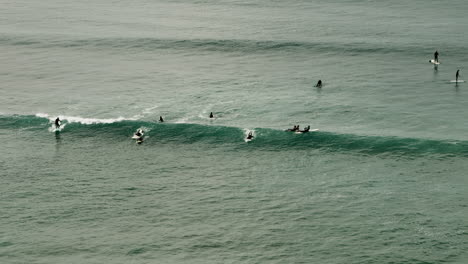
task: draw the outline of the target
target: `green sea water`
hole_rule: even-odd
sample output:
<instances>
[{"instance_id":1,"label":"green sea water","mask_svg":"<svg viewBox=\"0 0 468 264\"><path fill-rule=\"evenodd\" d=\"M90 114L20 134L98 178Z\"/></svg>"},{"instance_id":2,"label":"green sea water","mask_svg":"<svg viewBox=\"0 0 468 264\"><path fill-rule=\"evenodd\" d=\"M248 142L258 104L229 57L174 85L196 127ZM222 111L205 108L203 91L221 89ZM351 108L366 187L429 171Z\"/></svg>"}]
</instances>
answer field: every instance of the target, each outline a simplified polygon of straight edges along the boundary
<instances>
[{"instance_id":1,"label":"green sea water","mask_svg":"<svg viewBox=\"0 0 468 264\"><path fill-rule=\"evenodd\" d=\"M468 255L467 161L468 157L467 83L451 83L458 69L465 80L468 4L464 1L361 1L356 0L316 1L132 1L0 0L0 263L467 263ZM283 131L295 125L319 130L301 134ZM138 128L145 131L144 143L138 145L131 137ZM441 63L437 68L428 62L438 49ZM56 132L52 121L57 117L63 120L61 130ZM244 140L249 131L255 135L251 142ZM324 84L322 88L313 87L320 78Z\"/></svg>"}]
</instances>

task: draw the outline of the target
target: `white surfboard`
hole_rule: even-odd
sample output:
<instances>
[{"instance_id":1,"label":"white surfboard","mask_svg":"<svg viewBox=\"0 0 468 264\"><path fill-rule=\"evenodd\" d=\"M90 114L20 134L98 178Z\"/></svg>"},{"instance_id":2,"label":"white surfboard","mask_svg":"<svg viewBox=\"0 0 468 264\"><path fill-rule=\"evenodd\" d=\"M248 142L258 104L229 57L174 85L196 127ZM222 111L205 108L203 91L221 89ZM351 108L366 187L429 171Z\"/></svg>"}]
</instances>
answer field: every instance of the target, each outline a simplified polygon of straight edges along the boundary
<instances>
[{"instance_id":1,"label":"white surfboard","mask_svg":"<svg viewBox=\"0 0 468 264\"><path fill-rule=\"evenodd\" d=\"M439 65L441 63L437 61L437 62L433 59L432 58L429 62L435 65Z\"/></svg>"},{"instance_id":2,"label":"white surfboard","mask_svg":"<svg viewBox=\"0 0 468 264\"><path fill-rule=\"evenodd\" d=\"M132 139L141 140L143 139L144 135L143 131L141 130L139 130L136 132L141 131L140 132L141 135L137 136L139 135L136 135L136 133L132 136Z\"/></svg>"},{"instance_id":3,"label":"white surfboard","mask_svg":"<svg viewBox=\"0 0 468 264\"><path fill-rule=\"evenodd\" d=\"M319 129L311 129L307 132L314 132L319 131ZM299 131L294 132L297 134L302 134L305 132Z\"/></svg>"},{"instance_id":4,"label":"white surfboard","mask_svg":"<svg viewBox=\"0 0 468 264\"><path fill-rule=\"evenodd\" d=\"M450 83L463 83L466 81L462 80L457 80L459 81L455 80L451 80Z\"/></svg>"}]
</instances>

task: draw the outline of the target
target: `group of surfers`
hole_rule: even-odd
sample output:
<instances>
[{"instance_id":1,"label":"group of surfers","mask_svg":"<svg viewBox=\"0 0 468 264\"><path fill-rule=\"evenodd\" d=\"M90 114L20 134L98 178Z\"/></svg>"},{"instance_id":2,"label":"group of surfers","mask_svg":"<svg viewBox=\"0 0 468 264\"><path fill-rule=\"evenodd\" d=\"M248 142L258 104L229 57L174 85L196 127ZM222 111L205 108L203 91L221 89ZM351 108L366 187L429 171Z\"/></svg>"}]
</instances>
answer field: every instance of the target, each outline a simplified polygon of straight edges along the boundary
<instances>
[{"instance_id":1,"label":"group of surfers","mask_svg":"<svg viewBox=\"0 0 468 264\"><path fill-rule=\"evenodd\" d=\"M298 132L305 133L309 132L310 128L310 125L306 127L302 130L300 130L299 125L294 125L292 129L288 129L285 131L294 132Z\"/></svg>"},{"instance_id":2,"label":"group of surfers","mask_svg":"<svg viewBox=\"0 0 468 264\"><path fill-rule=\"evenodd\" d=\"M295 132L308 133L310 129L310 125L306 127L302 130L300 130L299 125L295 125L292 129L288 129L285 131ZM134 133L135 139L137 139L137 143L141 144L143 140L143 137L144 133L142 129L138 129L137 132ZM55 125L56 129L59 129L61 125L61 121L58 116L55 120ZM254 132L250 131L247 136L246 139L250 140L254 138L253 133ZM164 122L164 120L162 116L160 116L159 120L160 122ZM210 118L214 118L213 112L210 113Z\"/></svg>"}]
</instances>

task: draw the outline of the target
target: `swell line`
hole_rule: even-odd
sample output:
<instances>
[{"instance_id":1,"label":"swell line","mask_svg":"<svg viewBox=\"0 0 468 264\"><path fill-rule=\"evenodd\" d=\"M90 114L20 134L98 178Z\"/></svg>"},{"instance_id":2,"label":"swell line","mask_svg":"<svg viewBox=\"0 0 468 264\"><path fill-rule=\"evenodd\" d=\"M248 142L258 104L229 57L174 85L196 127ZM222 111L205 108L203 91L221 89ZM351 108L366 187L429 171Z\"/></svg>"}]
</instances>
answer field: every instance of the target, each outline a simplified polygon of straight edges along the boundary
<instances>
[{"instance_id":1,"label":"swell line","mask_svg":"<svg viewBox=\"0 0 468 264\"><path fill-rule=\"evenodd\" d=\"M44 38L31 36L30 37L22 36L4 35L0 37L0 45L21 46L27 46L37 48L66 48L85 49L89 48L104 49L120 49L146 51L165 50L188 51L198 51L244 53L244 54L259 53L283 52L304 53L340 53L359 54L363 53L378 54L384 54L395 53L409 55L414 55L419 54L423 51L420 45L406 44L408 45L396 44L377 45L372 43L356 42L341 43L327 42L287 41L280 41L268 40L262 41L254 40L232 39L169 39L147 38L99 38L77 39ZM446 47L447 53L451 49L458 50L463 47Z\"/></svg>"},{"instance_id":2,"label":"swell line","mask_svg":"<svg viewBox=\"0 0 468 264\"><path fill-rule=\"evenodd\" d=\"M118 118L114 119L103 119L75 117L62 117L62 122L67 126L59 133L65 133L72 136L74 135L94 137L101 135L119 140L123 137L131 136L134 131L139 128L144 128L149 136L157 138L161 141L174 142L178 144L206 143L211 144L236 146L242 148L248 147L276 151L299 149L322 149L328 151L352 151L371 155L380 154L417 156L430 154L434 155L457 156L468 157L468 141L454 141L412 138L406 138L383 136L371 136L348 134L341 134L323 131L317 131L301 134L266 128L249 128L255 130L255 136L253 140L247 143L245 142L246 128L180 123L162 123L151 121ZM0 116L0 129L12 130L19 129L31 130L37 133L49 133L49 128L53 126L53 117L41 115L36 116L26 115Z\"/></svg>"}]
</instances>

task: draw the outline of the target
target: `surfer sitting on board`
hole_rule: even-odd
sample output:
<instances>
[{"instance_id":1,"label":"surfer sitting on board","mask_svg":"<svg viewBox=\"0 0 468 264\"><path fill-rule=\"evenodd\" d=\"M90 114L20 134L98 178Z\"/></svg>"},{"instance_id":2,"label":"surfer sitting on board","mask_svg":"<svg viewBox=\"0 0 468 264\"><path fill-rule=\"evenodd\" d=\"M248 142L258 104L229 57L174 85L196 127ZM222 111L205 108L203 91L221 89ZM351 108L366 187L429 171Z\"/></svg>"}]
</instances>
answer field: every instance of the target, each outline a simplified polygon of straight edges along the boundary
<instances>
[{"instance_id":1,"label":"surfer sitting on board","mask_svg":"<svg viewBox=\"0 0 468 264\"><path fill-rule=\"evenodd\" d=\"M58 116L55 121L55 125L57 129L60 128L60 120Z\"/></svg>"},{"instance_id":2,"label":"surfer sitting on board","mask_svg":"<svg viewBox=\"0 0 468 264\"><path fill-rule=\"evenodd\" d=\"M437 62L438 62L438 58L439 54L437 50L436 51L434 54L434 61Z\"/></svg>"},{"instance_id":3,"label":"surfer sitting on board","mask_svg":"<svg viewBox=\"0 0 468 264\"><path fill-rule=\"evenodd\" d=\"M315 87L320 88L322 87L322 82L320 79L315 86Z\"/></svg>"}]
</instances>

